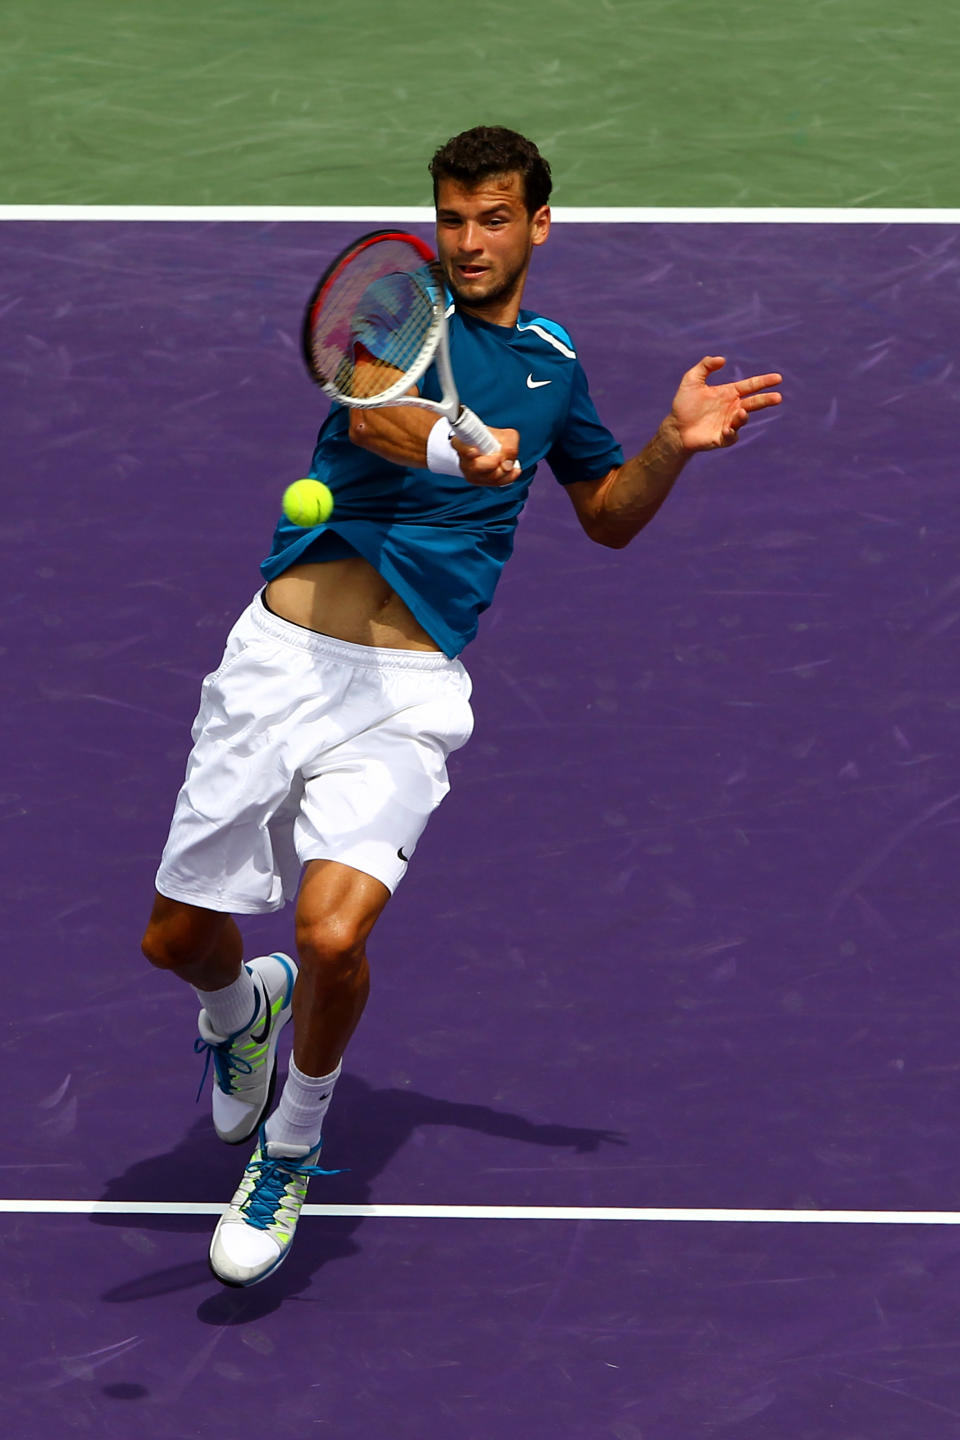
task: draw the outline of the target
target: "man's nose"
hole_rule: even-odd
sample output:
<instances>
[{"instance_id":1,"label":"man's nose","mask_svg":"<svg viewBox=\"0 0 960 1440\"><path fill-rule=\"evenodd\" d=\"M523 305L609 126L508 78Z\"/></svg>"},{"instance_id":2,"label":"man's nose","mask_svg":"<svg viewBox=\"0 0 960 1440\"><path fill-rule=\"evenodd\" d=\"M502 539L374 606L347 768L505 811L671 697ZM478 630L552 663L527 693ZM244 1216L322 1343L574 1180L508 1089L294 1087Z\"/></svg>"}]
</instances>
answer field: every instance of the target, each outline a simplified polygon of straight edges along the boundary
<instances>
[{"instance_id":1,"label":"man's nose","mask_svg":"<svg viewBox=\"0 0 960 1440\"><path fill-rule=\"evenodd\" d=\"M461 239L461 248L466 251L477 251L483 249L483 242L480 227L473 222L466 222Z\"/></svg>"}]
</instances>

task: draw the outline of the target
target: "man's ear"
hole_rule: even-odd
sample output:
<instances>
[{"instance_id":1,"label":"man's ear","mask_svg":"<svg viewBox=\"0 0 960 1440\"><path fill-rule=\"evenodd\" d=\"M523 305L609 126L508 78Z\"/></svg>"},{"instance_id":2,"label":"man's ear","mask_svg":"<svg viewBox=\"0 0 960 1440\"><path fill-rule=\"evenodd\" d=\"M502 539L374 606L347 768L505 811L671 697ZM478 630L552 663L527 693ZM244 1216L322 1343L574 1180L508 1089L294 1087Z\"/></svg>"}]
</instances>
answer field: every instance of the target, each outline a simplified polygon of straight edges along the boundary
<instances>
[{"instance_id":1,"label":"man's ear","mask_svg":"<svg viewBox=\"0 0 960 1440\"><path fill-rule=\"evenodd\" d=\"M531 221L532 231L532 245L539 245L545 242L548 237L551 225L551 213L549 205L544 205L534 213Z\"/></svg>"}]
</instances>

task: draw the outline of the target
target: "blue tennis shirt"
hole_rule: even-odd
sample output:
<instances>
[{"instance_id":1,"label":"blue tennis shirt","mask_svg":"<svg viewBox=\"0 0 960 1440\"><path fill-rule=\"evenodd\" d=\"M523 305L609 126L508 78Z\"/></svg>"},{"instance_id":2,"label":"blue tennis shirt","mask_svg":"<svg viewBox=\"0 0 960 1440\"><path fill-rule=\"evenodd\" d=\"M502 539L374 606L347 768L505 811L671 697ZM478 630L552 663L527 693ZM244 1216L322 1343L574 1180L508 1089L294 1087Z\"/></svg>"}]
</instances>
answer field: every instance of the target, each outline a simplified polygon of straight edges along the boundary
<instances>
[{"instance_id":1,"label":"blue tennis shirt","mask_svg":"<svg viewBox=\"0 0 960 1440\"><path fill-rule=\"evenodd\" d=\"M261 573L269 581L296 563L328 561L359 553L380 573L446 655L454 658L477 633L479 615L490 605L502 568L511 554L517 522L539 463L545 459L560 484L600 478L623 461L623 451L598 417L570 337L560 325L522 310L514 327L498 326L454 310L448 316L452 363L462 401L491 426L519 431L521 471L517 480L502 488L476 487L463 478L394 464L350 443L348 409L335 403L320 430L309 473L330 487L336 506L329 522L306 530L281 517ZM418 386L423 397L439 400L442 396L434 366L430 368Z\"/></svg>"}]
</instances>

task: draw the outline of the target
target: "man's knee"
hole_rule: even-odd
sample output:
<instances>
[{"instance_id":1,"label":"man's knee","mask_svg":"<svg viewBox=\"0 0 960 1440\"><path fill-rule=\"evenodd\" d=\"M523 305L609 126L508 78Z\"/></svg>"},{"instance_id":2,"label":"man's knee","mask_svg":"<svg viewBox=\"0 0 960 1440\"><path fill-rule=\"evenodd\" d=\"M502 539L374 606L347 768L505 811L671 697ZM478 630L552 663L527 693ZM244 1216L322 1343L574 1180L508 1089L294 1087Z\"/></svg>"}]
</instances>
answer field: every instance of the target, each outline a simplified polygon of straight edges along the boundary
<instances>
[{"instance_id":1,"label":"man's knee","mask_svg":"<svg viewBox=\"0 0 960 1440\"><path fill-rule=\"evenodd\" d=\"M296 936L301 968L325 983L357 983L366 973L365 942L389 898L389 892L383 884L362 872L332 861L315 861L308 864L297 905Z\"/></svg>"},{"instance_id":2,"label":"man's knee","mask_svg":"<svg viewBox=\"0 0 960 1440\"><path fill-rule=\"evenodd\" d=\"M321 917L298 916L296 930L297 949L302 968L328 981L347 979L357 974L365 966L365 944L368 927L355 921L344 915L329 914Z\"/></svg>"},{"instance_id":3,"label":"man's knee","mask_svg":"<svg viewBox=\"0 0 960 1440\"><path fill-rule=\"evenodd\" d=\"M142 952L150 963L161 969L176 970L207 958L216 946L225 926L229 920L228 916L158 896L141 943Z\"/></svg>"}]
</instances>

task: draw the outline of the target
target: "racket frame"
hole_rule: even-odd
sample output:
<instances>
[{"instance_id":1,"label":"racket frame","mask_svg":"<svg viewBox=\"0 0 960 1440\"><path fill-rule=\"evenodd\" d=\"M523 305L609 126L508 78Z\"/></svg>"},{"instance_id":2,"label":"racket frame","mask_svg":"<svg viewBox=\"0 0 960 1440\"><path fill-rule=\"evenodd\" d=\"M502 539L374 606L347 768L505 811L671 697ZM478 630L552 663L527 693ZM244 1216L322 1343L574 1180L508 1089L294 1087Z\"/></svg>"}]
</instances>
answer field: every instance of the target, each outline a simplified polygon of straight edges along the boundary
<instances>
[{"instance_id":1,"label":"racket frame","mask_svg":"<svg viewBox=\"0 0 960 1440\"><path fill-rule=\"evenodd\" d=\"M380 229L359 237L333 260L317 284L306 307L301 334L303 356L311 377L330 398L350 408L375 409L399 404L427 410L447 420L454 436L462 442L476 447L483 453L494 453L501 447L475 413L460 402L453 373L446 316L446 291L438 260L427 242L409 232L392 229ZM346 396L333 381L321 376L314 361L312 342L315 318L329 289L358 253L388 239L407 243L419 254L424 264L430 267L435 287L430 296L433 318L416 362L384 391L372 397ZM408 390L418 383L435 360L443 398L438 401L410 395Z\"/></svg>"}]
</instances>

